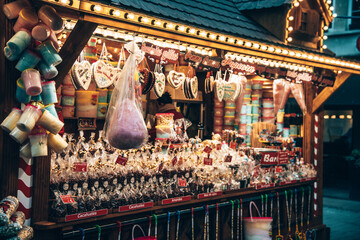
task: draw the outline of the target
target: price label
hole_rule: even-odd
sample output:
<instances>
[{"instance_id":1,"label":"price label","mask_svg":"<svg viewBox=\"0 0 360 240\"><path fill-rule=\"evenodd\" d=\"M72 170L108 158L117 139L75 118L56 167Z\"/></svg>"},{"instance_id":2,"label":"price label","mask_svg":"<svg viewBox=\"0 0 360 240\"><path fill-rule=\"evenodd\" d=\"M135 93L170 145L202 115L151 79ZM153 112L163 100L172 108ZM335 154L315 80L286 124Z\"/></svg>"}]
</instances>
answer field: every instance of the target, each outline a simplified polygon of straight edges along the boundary
<instances>
[{"instance_id":1,"label":"price label","mask_svg":"<svg viewBox=\"0 0 360 240\"><path fill-rule=\"evenodd\" d=\"M262 156L260 163L262 165L277 165L278 163L278 153L276 152L261 152Z\"/></svg>"},{"instance_id":2,"label":"price label","mask_svg":"<svg viewBox=\"0 0 360 240\"><path fill-rule=\"evenodd\" d=\"M75 201L71 195L60 195L61 201L65 204L75 203Z\"/></svg>"},{"instance_id":3,"label":"price label","mask_svg":"<svg viewBox=\"0 0 360 240\"><path fill-rule=\"evenodd\" d=\"M206 146L203 151L209 154L210 154L210 153L212 150L212 148L208 146Z\"/></svg>"},{"instance_id":4,"label":"price label","mask_svg":"<svg viewBox=\"0 0 360 240\"><path fill-rule=\"evenodd\" d=\"M74 166L73 170L74 168L74 172L87 172L87 163L85 162L75 162L73 168Z\"/></svg>"},{"instance_id":5,"label":"price label","mask_svg":"<svg viewBox=\"0 0 360 240\"><path fill-rule=\"evenodd\" d=\"M226 155L224 162L231 162L232 161L232 157L233 156L229 155L227 157Z\"/></svg>"},{"instance_id":6,"label":"price label","mask_svg":"<svg viewBox=\"0 0 360 240\"><path fill-rule=\"evenodd\" d=\"M236 142L231 142L230 144L230 148L236 150L237 145Z\"/></svg>"},{"instance_id":7,"label":"price label","mask_svg":"<svg viewBox=\"0 0 360 240\"><path fill-rule=\"evenodd\" d=\"M283 167L281 166L275 166L275 172L278 173L282 173L283 171Z\"/></svg>"},{"instance_id":8,"label":"price label","mask_svg":"<svg viewBox=\"0 0 360 240\"><path fill-rule=\"evenodd\" d=\"M178 160L177 161L177 157L174 157L172 160L172 165L175 166Z\"/></svg>"},{"instance_id":9,"label":"price label","mask_svg":"<svg viewBox=\"0 0 360 240\"><path fill-rule=\"evenodd\" d=\"M211 165L209 166L213 165L213 159L211 158L204 158L204 165Z\"/></svg>"},{"instance_id":10,"label":"price label","mask_svg":"<svg viewBox=\"0 0 360 240\"><path fill-rule=\"evenodd\" d=\"M118 156L116 162L116 163L121 165L124 166L127 164L128 158L120 156Z\"/></svg>"},{"instance_id":11,"label":"price label","mask_svg":"<svg viewBox=\"0 0 360 240\"><path fill-rule=\"evenodd\" d=\"M184 179L178 178L178 186L181 187L187 187L187 183L186 179Z\"/></svg>"},{"instance_id":12,"label":"price label","mask_svg":"<svg viewBox=\"0 0 360 240\"><path fill-rule=\"evenodd\" d=\"M287 152L283 151L279 151L278 154L278 164L282 165L283 164L287 164L289 160L289 156Z\"/></svg>"}]
</instances>

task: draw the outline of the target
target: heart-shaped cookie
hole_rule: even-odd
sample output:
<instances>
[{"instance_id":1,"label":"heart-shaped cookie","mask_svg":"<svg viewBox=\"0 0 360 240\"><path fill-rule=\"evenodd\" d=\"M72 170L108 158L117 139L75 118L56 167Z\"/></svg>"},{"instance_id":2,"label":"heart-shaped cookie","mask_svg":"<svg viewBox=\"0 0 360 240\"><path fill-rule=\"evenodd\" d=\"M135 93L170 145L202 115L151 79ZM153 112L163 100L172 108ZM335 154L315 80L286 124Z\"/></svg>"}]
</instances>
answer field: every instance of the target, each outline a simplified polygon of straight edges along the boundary
<instances>
[{"instance_id":1,"label":"heart-shaped cookie","mask_svg":"<svg viewBox=\"0 0 360 240\"><path fill-rule=\"evenodd\" d=\"M219 102L220 100L220 103L223 99L224 95L224 81L222 80L216 80L215 83L216 88L215 89L216 96Z\"/></svg>"},{"instance_id":2,"label":"heart-shaped cookie","mask_svg":"<svg viewBox=\"0 0 360 240\"><path fill-rule=\"evenodd\" d=\"M93 71L93 76L98 88L106 88L110 86L113 82L114 78L113 67L107 64L103 61L101 60L96 61L98 62L93 63L92 67Z\"/></svg>"},{"instance_id":3,"label":"heart-shaped cookie","mask_svg":"<svg viewBox=\"0 0 360 240\"><path fill-rule=\"evenodd\" d=\"M87 90L91 82L92 75L91 74L91 64L87 61L84 61L80 62L75 62L72 68L71 73L73 79L76 84L85 90Z\"/></svg>"},{"instance_id":4,"label":"heart-shaped cookie","mask_svg":"<svg viewBox=\"0 0 360 240\"><path fill-rule=\"evenodd\" d=\"M166 78L164 74L162 73L155 72L155 83L154 87L155 93L157 97L161 97L163 94L165 90Z\"/></svg>"},{"instance_id":5,"label":"heart-shaped cookie","mask_svg":"<svg viewBox=\"0 0 360 240\"><path fill-rule=\"evenodd\" d=\"M170 85L176 89L177 89L184 83L185 79L185 74L180 72L177 72L173 70L171 70L168 75L167 78L168 81Z\"/></svg>"},{"instance_id":6,"label":"heart-shaped cookie","mask_svg":"<svg viewBox=\"0 0 360 240\"><path fill-rule=\"evenodd\" d=\"M227 81L229 82L224 81L224 94L223 99L226 101L230 100L233 101L239 96L240 89L240 85L239 82L233 81Z\"/></svg>"}]
</instances>

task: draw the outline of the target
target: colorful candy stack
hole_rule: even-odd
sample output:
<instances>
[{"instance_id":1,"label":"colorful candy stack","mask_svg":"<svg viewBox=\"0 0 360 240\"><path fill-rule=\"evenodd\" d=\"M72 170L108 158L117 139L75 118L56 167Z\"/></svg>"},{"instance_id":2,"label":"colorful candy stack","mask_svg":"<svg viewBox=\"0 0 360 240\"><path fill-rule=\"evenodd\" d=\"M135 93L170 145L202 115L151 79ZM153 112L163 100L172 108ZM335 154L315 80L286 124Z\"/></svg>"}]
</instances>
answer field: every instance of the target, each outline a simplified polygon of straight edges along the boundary
<instances>
[{"instance_id":1,"label":"colorful candy stack","mask_svg":"<svg viewBox=\"0 0 360 240\"><path fill-rule=\"evenodd\" d=\"M277 128L279 132L283 132L284 130L284 116L285 114L284 109L282 109L278 111L276 121Z\"/></svg>"},{"instance_id":2,"label":"colorful candy stack","mask_svg":"<svg viewBox=\"0 0 360 240\"><path fill-rule=\"evenodd\" d=\"M264 98L262 101L262 122L274 123L275 121L274 106L273 102L273 98Z\"/></svg>"},{"instance_id":3,"label":"colorful candy stack","mask_svg":"<svg viewBox=\"0 0 360 240\"><path fill-rule=\"evenodd\" d=\"M72 82L70 74L67 74L63 81L62 90L62 99L61 103L62 107L62 112L64 117L67 118L75 117L75 89Z\"/></svg>"},{"instance_id":4,"label":"colorful candy stack","mask_svg":"<svg viewBox=\"0 0 360 240\"><path fill-rule=\"evenodd\" d=\"M97 118L105 118L106 116L108 104L108 89L106 88L102 89L97 89L98 93L99 91L98 99L97 114Z\"/></svg>"},{"instance_id":5,"label":"colorful candy stack","mask_svg":"<svg viewBox=\"0 0 360 240\"><path fill-rule=\"evenodd\" d=\"M45 5L40 8L37 13L31 8L30 1L24 0L17 0L4 5L3 8L4 13L9 19L13 19L17 18L14 28L15 35L7 42L4 50L4 54L7 59L11 61L17 61L15 68L22 73L17 82L16 99L20 102L26 104L22 109L13 108L10 114L1 122L1 127L8 132L13 139L20 144L25 143L20 150L21 156L27 158L42 156L47 156L48 145L62 151L68 144L58 135L64 124L59 119L54 104L58 104L58 94L55 86L55 82L48 80L57 76L58 72L56 66L63 61L57 51L59 47L55 33L60 33L63 28L63 21L54 8ZM61 139L51 138L51 135ZM36 41L36 48L32 45ZM24 142L29 138L30 142Z\"/></svg>"},{"instance_id":6,"label":"colorful candy stack","mask_svg":"<svg viewBox=\"0 0 360 240\"><path fill-rule=\"evenodd\" d=\"M234 129L235 121L235 115L236 105L234 101L227 101L225 102L224 113L224 129L232 130Z\"/></svg>"},{"instance_id":7,"label":"colorful candy stack","mask_svg":"<svg viewBox=\"0 0 360 240\"><path fill-rule=\"evenodd\" d=\"M262 93L263 81L261 80L253 80L252 83L252 91L251 95L252 103L252 123L259 122L260 118L261 111L260 106L260 102L262 98Z\"/></svg>"},{"instance_id":8,"label":"colorful candy stack","mask_svg":"<svg viewBox=\"0 0 360 240\"><path fill-rule=\"evenodd\" d=\"M99 92L95 91L89 91L79 90L77 91L76 92L76 117L92 118L96 118L97 117L98 107L98 102Z\"/></svg>"},{"instance_id":9,"label":"colorful candy stack","mask_svg":"<svg viewBox=\"0 0 360 240\"><path fill-rule=\"evenodd\" d=\"M222 101L218 101L217 97L214 97L214 128L213 130L215 134L219 134L221 133L223 129L223 125L224 121L223 122L224 116L224 102Z\"/></svg>"}]
</instances>

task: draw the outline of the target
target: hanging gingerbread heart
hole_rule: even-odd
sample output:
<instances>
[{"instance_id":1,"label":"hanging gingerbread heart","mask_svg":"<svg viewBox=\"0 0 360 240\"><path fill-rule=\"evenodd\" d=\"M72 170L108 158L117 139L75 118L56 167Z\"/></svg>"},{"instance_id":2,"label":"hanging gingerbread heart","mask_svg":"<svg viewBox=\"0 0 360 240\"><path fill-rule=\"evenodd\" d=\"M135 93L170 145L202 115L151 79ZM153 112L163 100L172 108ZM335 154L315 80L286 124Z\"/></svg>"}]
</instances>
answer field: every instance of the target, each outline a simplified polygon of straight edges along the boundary
<instances>
[{"instance_id":1,"label":"hanging gingerbread heart","mask_svg":"<svg viewBox=\"0 0 360 240\"><path fill-rule=\"evenodd\" d=\"M167 78L168 81L170 85L176 89L177 89L184 83L185 79L185 74L180 72L176 72L175 70L171 70L168 75Z\"/></svg>"},{"instance_id":2,"label":"hanging gingerbread heart","mask_svg":"<svg viewBox=\"0 0 360 240\"><path fill-rule=\"evenodd\" d=\"M92 67L93 69L93 76L98 88L106 88L110 86L113 82L114 77L114 73L112 72L113 68L113 67L107 64L102 60L98 60L97 62L93 63Z\"/></svg>"},{"instance_id":3,"label":"hanging gingerbread heart","mask_svg":"<svg viewBox=\"0 0 360 240\"><path fill-rule=\"evenodd\" d=\"M162 73L155 72L155 82L154 89L157 97L161 97L163 94L165 90L166 79L164 74Z\"/></svg>"},{"instance_id":4,"label":"hanging gingerbread heart","mask_svg":"<svg viewBox=\"0 0 360 240\"><path fill-rule=\"evenodd\" d=\"M223 99L226 101L230 100L232 101L237 100L235 99L239 96L240 88L240 82L230 79L228 82L224 81L224 95Z\"/></svg>"},{"instance_id":5,"label":"hanging gingerbread heart","mask_svg":"<svg viewBox=\"0 0 360 240\"><path fill-rule=\"evenodd\" d=\"M220 102L223 100L224 94L224 81L222 80L218 80L217 82L216 80L215 90L216 96Z\"/></svg>"},{"instance_id":6,"label":"hanging gingerbread heart","mask_svg":"<svg viewBox=\"0 0 360 240\"><path fill-rule=\"evenodd\" d=\"M71 73L73 79L76 84L85 90L87 90L91 82L92 75L91 74L91 64L87 61L80 61L82 62L77 62L73 65Z\"/></svg>"}]
</instances>

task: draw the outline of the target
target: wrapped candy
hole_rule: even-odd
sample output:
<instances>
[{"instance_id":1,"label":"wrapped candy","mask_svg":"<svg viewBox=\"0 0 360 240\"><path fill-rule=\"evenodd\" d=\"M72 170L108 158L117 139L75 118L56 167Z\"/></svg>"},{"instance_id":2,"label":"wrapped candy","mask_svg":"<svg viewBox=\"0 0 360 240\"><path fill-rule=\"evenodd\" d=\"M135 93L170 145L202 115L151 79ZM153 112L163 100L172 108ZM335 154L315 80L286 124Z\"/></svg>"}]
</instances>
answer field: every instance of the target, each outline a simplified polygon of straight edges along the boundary
<instances>
[{"instance_id":1,"label":"wrapped candy","mask_svg":"<svg viewBox=\"0 0 360 240\"><path fill-rule=\"evenodd\" d=\"M16 211L19 205L19 201L16 197L10 196L9 196L5 198L0 202L0 226L9 223L9 219Z\"/></svg>"},{"instance_id":2,"label":"wrapped candy","mask_svg":"<svg viewBox=\"0 0 360 240\"><path fill-rule=\"evenodd\" d=\"M140 107L137 104L135 94L135 81L136 63L139 56L141 61L143 57L140 53L140 51L134 41L124 46L132 53L128 59L121 73L120 78L117 82L110 101L104 127L105 138L109 141L110 145L119 149L125 149L138 148L145 142L147 135L147 130L146 125L143 119Z\"/></svg>"},{"instance_id":3,"label":"wrapped candy","mask_svg":"<svg viewBox=\"0 0 360 240\"><path fill-rule=\"evenodd\" d=\"M288 99L289 95L291 91L290 84L291 83L285 80L283 82L284 84L284 88L283 93L284 91L282 98L281 103L279 107L279 109L283 109L285 106Z\"/></svg>"},{"instance_id":4,"label":"wrapped candy","mask_svg":"<svg viewBox=\"0 0 360 240\"><path fill-rule=\"evenodd\" d=\"M28 226L24 225L23 227L17 235L18 236L7 239L9 240L29 240L33 238L34 233L33 228L32 228Z\"/></svg>"},{"instance_id":5,"label":"wrapped candy","mask_svg":"<svg viewBox=\"0 0 360 240\"><path fill-rule=\"evenodd\" d=\"M302 84L298 83L291 83L290 85L291 91L294 97L299 105L299 106L303 112L305 114L307 110L306 109L305 99L304 90Z\"/></svg>"},{"instance_id":6,"label":"wrapped candy","mask_svg":"<svg viewBox=\"0 0 360 240\"><path fill-rule=\"evenodd\" d=\"M274 110L275 116L280 108L282 101L284 95L285 85L285 84L283 79L275 79L273 83L273 94L274 106Z\"/></svg>"}]
</instances>

